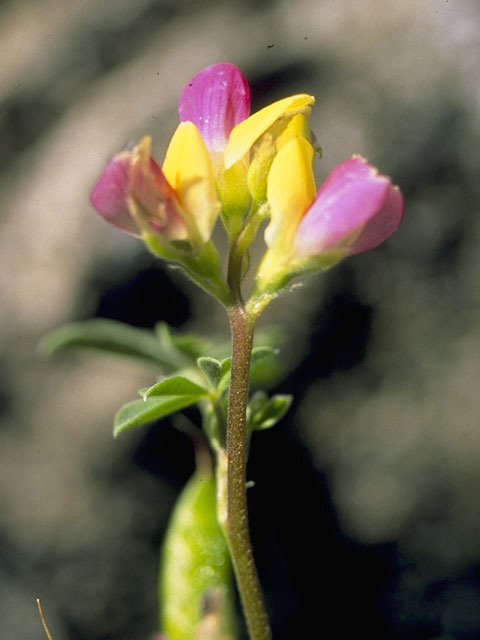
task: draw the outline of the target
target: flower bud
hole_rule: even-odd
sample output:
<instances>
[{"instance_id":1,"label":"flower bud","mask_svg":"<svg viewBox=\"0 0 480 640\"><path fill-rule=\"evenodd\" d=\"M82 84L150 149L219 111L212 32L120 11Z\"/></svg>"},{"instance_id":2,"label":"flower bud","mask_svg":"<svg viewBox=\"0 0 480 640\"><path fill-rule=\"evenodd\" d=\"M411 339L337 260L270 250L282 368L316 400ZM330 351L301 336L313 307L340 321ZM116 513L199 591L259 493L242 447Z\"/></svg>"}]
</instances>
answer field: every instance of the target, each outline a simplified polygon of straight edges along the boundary
<instances>
[{"instance_id":1,"label":"flower bud","mask_svg":"<svg viewBox=\"0 0 480 640\"><path fill-rule=\"evenodd\" d=\"M337 166L330 174L318 192L313 202L299 224L294 241L293 252L295 257L311 256L330 250L340 251L345 255L351 255L371 249L382 243L387 237L397 229L403 214L403 198L399 189L392 185L388 177L380 175L376 169L363 157L356 155Z\"/></svg>"},{"instance_id":2,"label":"flower bud","mask_svg":"<svg viewBox=\"0 0 480 640\"><path fill-rule=\"evenodd\" d=\"M146 135L132 151L124 151L117 154L109 161L92 191L91 203L95 210L111 224L130 234L140 236L143 232L158 233L170 239L178 240L187 238L187 229L182 219L180 207L175 192L169 184L160 168L150 155L151 145L151 138Z\"/></svg>"}]
</instances>

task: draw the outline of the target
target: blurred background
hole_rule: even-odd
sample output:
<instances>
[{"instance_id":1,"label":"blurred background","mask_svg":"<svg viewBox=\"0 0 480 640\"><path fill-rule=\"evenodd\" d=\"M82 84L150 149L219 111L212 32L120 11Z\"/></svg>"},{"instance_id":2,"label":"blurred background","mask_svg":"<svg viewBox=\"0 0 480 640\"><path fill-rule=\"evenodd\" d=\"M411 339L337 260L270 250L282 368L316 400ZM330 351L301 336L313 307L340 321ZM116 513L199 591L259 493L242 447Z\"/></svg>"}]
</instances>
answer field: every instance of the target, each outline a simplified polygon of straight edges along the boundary
<instances>
[{"instance_id":1,"label":"blurred background","mask_svg":"<svg viewBox=\"0 0 480 640\"><path fill-rule=\"evenodd\" d=\"M159 371L118 358L79 353L46 360L36 349L42 336L63 323L102 315L148 328L160 320L219 339L228 335L223 311L177 272L152 259L140 243L107 226L89 207L88 194L107 157L146 132L152 134L159 162L177 122L176 100L185 83L202 67L222 60L237 63L251 83L254 110L295 91L317 95L311 122L325 155L317 164L319 181L336 164L355 152L363 154L402 187L408 205L399 231L377 250L351 258L327 274L310 278L269 308L260 324L283 326L287 339L282 351L285 373L276 390L296 393L296 402L286 418L273 431L256 434L249 468L252 535L276 639L366 636L388 640L471 639L480 638L480 251L480 126L480 6L476 0L294 0L232 1L160 0L11 0L0 4L0 345L0 636L20 640L43 638L34 601L40 596L55 640L147 640L157 628L156 581L159 548L171 506L194 466L190 442L167 422L112 438L112 417L120 405L134 398L137 388L154 383Z\"/></svg>"}]
</instances>

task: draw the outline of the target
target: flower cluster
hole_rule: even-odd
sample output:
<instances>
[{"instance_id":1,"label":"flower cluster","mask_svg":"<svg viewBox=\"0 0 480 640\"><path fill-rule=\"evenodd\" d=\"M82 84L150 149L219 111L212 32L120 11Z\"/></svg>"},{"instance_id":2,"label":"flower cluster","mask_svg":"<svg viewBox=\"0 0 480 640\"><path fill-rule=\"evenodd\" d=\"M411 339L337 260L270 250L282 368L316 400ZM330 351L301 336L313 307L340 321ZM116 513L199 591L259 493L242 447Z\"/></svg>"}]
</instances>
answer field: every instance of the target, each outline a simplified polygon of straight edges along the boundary
<instances>
[{"instance_id":1,"label":"flower cluster","mask_svg":"<svg viewBox=\"0 0 480 640\"><path fill-rule=\"evenodd\" d=\"M280 289L297 274L330 266L342 258L377 246L397 228L403 213L403 198L398 188L360 156L353 156L335 167L317 192L312 166L315 153L308 121L314 98L303 93L277 101L250 116L250 90L247 82L237 67L228 62L210 66L198 73L184 88L179 101L179 125L172 138L161 168L151 156L151 138L145 137L133 149L120 152L109 161L91 195L92 205L107 221L128 233L141 236L157 254L183 263L194 254L201 255L220 215L231 242L244 236L245 250L263 221L269 219L265 232L267 250L256 274L257 292Z\"/></svg>"}]
</instances>

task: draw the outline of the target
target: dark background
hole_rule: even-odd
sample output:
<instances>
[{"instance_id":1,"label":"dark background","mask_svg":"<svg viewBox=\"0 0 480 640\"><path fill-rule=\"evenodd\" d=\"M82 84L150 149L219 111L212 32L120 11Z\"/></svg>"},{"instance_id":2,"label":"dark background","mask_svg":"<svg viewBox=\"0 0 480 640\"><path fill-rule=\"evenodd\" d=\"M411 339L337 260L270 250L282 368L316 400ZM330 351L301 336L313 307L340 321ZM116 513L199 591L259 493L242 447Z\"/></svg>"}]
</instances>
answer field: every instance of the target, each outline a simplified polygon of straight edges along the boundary
<instances>
[{"instance_id":1,"label":"dark background","mask_svg":"<svg viewBox=\"0 0 480 640\"><path fill-rule=\"evenodd\" d=\"M479 218L480 8L476 0L332 1L196 2L19 0L0 4L1 71L0 76L0 302L0 637L28 640L42 637L34 601L40 596L55 640L143 640L156 630L156 578L158 551L170 509L194 466L190 442L167 422L111 440L111 419L117 408L159 373L126 360L81 354L46 360L36 351L40 337L63 322L101 315L149 327L159 320L218 338L226 336L227 325L221 309L177 273L152 260L141 244L104 224L88 207L88 193L107 156L148 132L154 137L156 157L160 160L176 124L176 100L184 84L202 67L221 60L238 63L251 83L254 109L297 91L317 95L311 122L325 155L316 165L319 182L335 164L356 152L366 156L401 186L408 206L401 229L377 250L350 259L325 275L312 277L269 308L260 324L282 325L288 337L281 356L287 367L277 390L296 393L292 410L274 431L256 434L249 469L252 536L277 640L364 635L387 640L469 639L480 638L480 432Z\"/></svg>"}]
</instances>

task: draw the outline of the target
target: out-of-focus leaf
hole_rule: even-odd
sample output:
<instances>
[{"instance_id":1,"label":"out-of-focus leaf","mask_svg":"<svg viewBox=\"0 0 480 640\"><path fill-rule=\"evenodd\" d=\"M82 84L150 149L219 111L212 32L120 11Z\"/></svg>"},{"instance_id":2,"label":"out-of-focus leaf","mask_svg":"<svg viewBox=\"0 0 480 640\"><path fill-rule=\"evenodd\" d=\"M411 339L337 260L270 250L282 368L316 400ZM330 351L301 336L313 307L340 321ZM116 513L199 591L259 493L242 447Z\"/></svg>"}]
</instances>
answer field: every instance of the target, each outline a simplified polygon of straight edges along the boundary
<instances>
[{"instance_id":1,"label":"out-of-focus leaf","mask_svg":"<svg viewBox=\"0 0 480 640\"><path fill-rule=\"evenodd\" d=\"M193 362L199 357L205 353L209 347L210 341L202 337L191 334L175 332L167 324L162 322L155 325L155 331L162 345L166 348L172 348L183 353Z\"/></svg>"},{"instance_id":2,"label":"out-of-focus leaf","mask_svg":"<svg viewBox=\"0 0 480 640\"><path fill-rule=\"evenodd\" d=\"M184 489L176 505L166 534L161 555L159 588L161 617L160 626L170 640L183 640L197 638L202 624L202 615L213 597L216 601L216 612L219 636L233 640L236 638L232 599L231 578L231 567L225 538L217 522L216 511L215 483L211 471L196 471Z\"/></svg>"},{"instance_id":3,"label":"out-of-focus leaf","mask_svg":"<svg viewBox=\"0 0 480 640\"><path fill-rule=\"evenodd\" d=\"M252 353L250 372L250 382L253 387L267 387L271 385L276 381L277 373L279 366L279 359L275 357L279 351L270 346L261 345L253 348Z\"/></svg>"},{"instance_id":4,"label":"out-of-focus leaf","mask_svg":"<svg viewBox=\"0 0 480 640\"><path fill-rule=\"evenodd\" d=\"M277 354L277 350L270 346L257 346L252 349L251 363L254 364L263 358Z\"/></svg>"},{"instance_id":5,"label":"out-of-focus leaf","mask_svg":"<svg viewBox=\"0 0 480 640\"><path fill-rule=\"evenodd\" d=\"M46 336L40 345L42 349L51 354L62 350L82 348L87 348L136 358L156 365L167 371L172 371L187 366L191 363L184 354L177 350L166 348L159 340L153 331L138 328L113 320L99 318L80 322L71 323L57 329Z\"/></svg>"},{"instance_id":6,"label":"out-of-focus leaf","mask_svg":"<svg viewBox=\"0 0 480 640\"><path fill-rule=\"evenodd\" d=\"M277 355L277 351L273 349L268 352L262 348L262 356L253 361L250 371L250 383L253 388L270 388L280 381L285 374L285 363Z\"/></svg>"},{"instance_id":7,"label":"out-of-focus leaf","mask_svg":"<svg viewBox=\"0 0 480 640\"><path fill-rule=\"evenodd\" d=\"M255 333L254 346L262 345L270 347L276 350L283 346L287 340L285 330L278 326L267 326L265 327L260 327Z\"/></svg>"}]
</instances>

